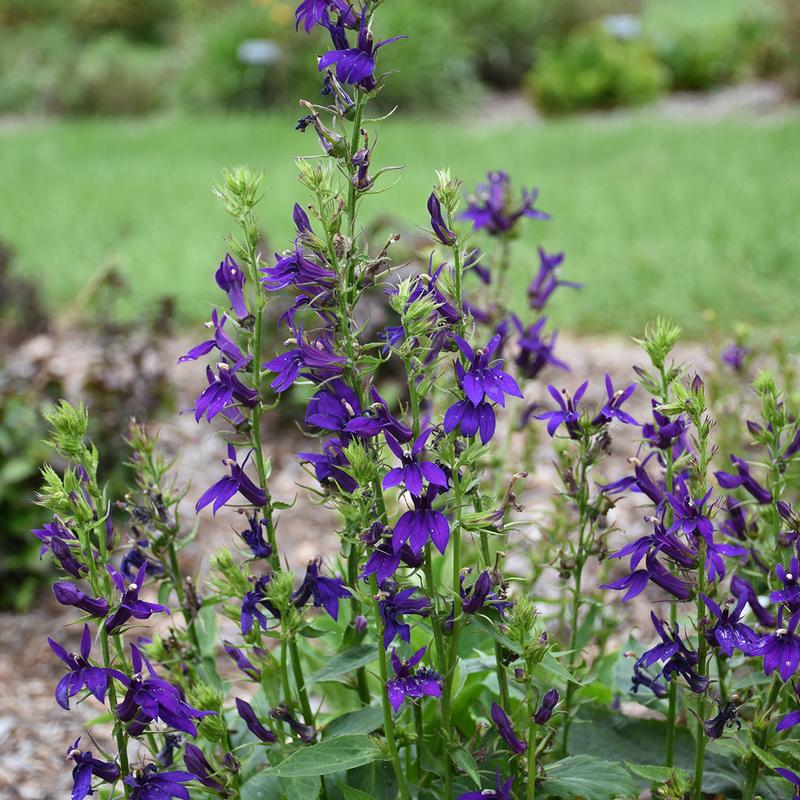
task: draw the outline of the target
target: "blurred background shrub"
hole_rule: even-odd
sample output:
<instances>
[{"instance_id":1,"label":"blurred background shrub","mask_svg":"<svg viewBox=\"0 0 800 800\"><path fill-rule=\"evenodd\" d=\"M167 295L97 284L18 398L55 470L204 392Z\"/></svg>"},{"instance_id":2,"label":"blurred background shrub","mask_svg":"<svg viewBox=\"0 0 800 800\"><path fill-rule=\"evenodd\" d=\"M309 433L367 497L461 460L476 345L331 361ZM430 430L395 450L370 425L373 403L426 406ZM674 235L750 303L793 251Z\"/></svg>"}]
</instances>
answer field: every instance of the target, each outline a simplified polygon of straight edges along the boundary
<instances>
[{"instance_id":1,"label":"blurred background shrub","mask_svg":"<svg viewBox=\"0 0 800 800\"><path fill-rule=\"evenodd\" d=\"M479 98L487 91L527 89L547 113L644 103L666 90L705 91L751 77L781 77L796 91L800 82L800 4L795 0L757 0L701 26L688 24L678 11L669 11L671 0L438 0L406 0L384 3L382 27L400 33L414 29L413 37L384 50L380 67L398 72L381 99L385 107L425 110L452 106ZM315 100L319 89L317 78L307 69L309 58L326 47L323 31L297 37L292 25L295 3L288 0L135 0L0 0L0 113L137 114L175 107L193 110L260 108L294 102L299 93ZM269 43L267 62L255 63L242 57L244 42Z\"/></svg>"},{"instance_id":2,"label":"blurred background shrub","mask_svg":"<svg viewBox=\"0 0 800 800\"><path fill-rule=\"evenodd\" d=\"M164 302L139 322L119 323L114 305L126 287L112 268L103 272L76 297L74 305L58 314L46 311L38 284L14 265L11 251L0 242L0 463L0 518L3 530L0 551L0 608L26 609L45 580L48 564L39 559L39 541L29 532L47 521L34 502L35 491L40 487L40 466L54 455L43 443L48 431L41 412L62 397L81 399L92 408L93 435L108 448L104 478L116 486L125 460L122 437L132 417L148 419L170 406L169 363L159 354L168 333L172 307Z\"/></svg>"},{"instance_id":3,"label":"blurred background shrub","mask_svg":"<svg viewBox=\"0 0 800 800\"><path fill-rule=\"evenodd\" d=\"M597 24L572 33L565 41L542 53L537 63L528 76L527 85L539 109L546 113L560 113L591 109L608 109L620 106L638 105L652 100L659 96L667 86L668 74L664 66L657 60L649 43L642 38L622 39Z\"/></svg>"}]
</instances>

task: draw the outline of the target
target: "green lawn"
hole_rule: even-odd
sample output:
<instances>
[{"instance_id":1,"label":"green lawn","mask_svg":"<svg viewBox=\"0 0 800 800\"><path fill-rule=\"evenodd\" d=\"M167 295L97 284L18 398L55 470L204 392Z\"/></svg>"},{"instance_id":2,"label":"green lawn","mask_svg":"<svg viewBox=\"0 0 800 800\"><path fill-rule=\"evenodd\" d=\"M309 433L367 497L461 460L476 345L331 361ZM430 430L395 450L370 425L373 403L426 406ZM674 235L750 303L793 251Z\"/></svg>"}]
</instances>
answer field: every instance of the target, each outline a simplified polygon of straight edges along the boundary
<instances>
[{"instance_id":1,"label":"green lawn","mask_svg":"<svg viewBox=\"0 0 800 800\"><path fill-rule=\"evenodd\" d=\"M800 116L770 122L669 123L643 117L585 118L534 126L485 127L398 118L381 126L376 163L406 163L396 188L369 200L369 210L392 213L411 223L426 224L425 203L436 167L449 166L470 185L489 168L507 168L521 184L541 187L541 207L553 213L553 222L528 226L530 248L522 248L517 266L520 290L533 270L533 243L567 250L566 275L587 284L582 293L565 292L552 310L557 323L576 330L638 332L646 321L661 312L681 322L690 334L703 335L705 310L712 309L728 329L736 321L748 321L765 332L796 328L800 290L800 189L796 169L800 145ZM4 194L0 224L0 237L12 242L27 273L39 274L53 302L66 304L105 263L117 262L136 292L127 302L133 315L161 293L176 293L183 319L204 319L215 296L212 273L225 250L224 236L230 227L209 188L225 166L241 162L268 173L261 217L273 241L284 242L291 236L290 210L295 198L303 199L292 161L293 155L314 152L315 140L292 131L291 114L252 117L162 118L153 120L56 122L0 131L0 181Z\"/></svg>"}]
</instances>

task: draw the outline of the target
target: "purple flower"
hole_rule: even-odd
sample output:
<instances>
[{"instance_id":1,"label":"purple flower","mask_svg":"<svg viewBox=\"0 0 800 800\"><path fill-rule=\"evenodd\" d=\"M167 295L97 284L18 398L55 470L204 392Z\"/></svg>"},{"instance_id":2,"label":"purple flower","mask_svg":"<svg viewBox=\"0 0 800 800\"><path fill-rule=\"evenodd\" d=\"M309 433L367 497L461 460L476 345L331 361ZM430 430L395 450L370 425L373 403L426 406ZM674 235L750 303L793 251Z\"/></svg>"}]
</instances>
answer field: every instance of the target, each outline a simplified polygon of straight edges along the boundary
<instances>
[{"instance_id":1,"label":"purple flower","mask_svg":"<svg viewBox=\"0 0 800 800\"><path fill-rule=\"evenodd\" d=\"M797 788L795 790L795 797L800 797L800 775L799 775L791 770L784 768L773 768L775 772L788 781Z\"/></svg>"},{"instance_id":2,"label":"purple flower","mask_svg":"<svg viewBox=\"0 0 800 800\"><path fill-rule=\"evenodd\" d=\"M412 439L413 435L411 428L397 419L391 412L387 403L374 386L370 386L372 405L361 414L359 407L359 413L344 426L343 432L366 438L375 436L382 431L391 435L401 443L406 443Z\"/></svg>"},{"instance_id":3,"label":"purple flower","mask_svg":"<svg viewBox=\"0 0 800 800\"><path fill-rule=\"evenodd\" d=\"M657 410L657 401L651 400L654 423L645 423L642 427L642 437L652 446L661 450L667 450L677 443L681 453L685 448L683 443L687 426L685 419L680 415L673 420Z\"/></svg>"},{"instance_id":4,"label":"purple flower","mask_svg":"<svg viewBox=\"0 0 800 800\"><path fill-rule=\"evenodd\" d=\"M290 388L301 375L317 382L341 375L345 358L336 355L333 350L333 343L329 333L321 334L312 344L303 339L302 329L298 327L295 338L289 341L295 344L294 348L263 364L264 368L277 374L270 386L277 392L283 392Z\"/></svg>"},{"instance_id":5,"label":"purple flower","mask_svg":"<svg viewBox=\"0 0 800 800\"><path fill-rule=\"evenodd\" d=\"M736 468L737 475L722 471L714 472L721 488L727 489L744 488L759 504L767 504L772 502L772 494L752 477L749 466L745 461L731 454L730 459Z\"/></svg>"},{"instance_id":6,"label":"purple flower","mask_svg":"<svg viewBox=\"0 0 800 800\"><path fill-rule=\"evenodd\" d=\"M402 466L391 469L383 478L382 485L385 490L401 484L415 497L420 497L423 492L423 479L427 480L429 484L444 489L448 488L448 480L443 470L436 463L423 459L426 442L434 429L428 428L417 437L412 446L410 452L405 452L395 438L389 433L384 434L387 444L396 457L401 461Z\"/></svg>"},{"instance_id":7,"label":"purple flower","mask_svg":"<svg viewBox=\"0 0 800 800\"><path fill-rule=\"evenodd\" d=\"M551 717L554 709L559 699L559 693L557 689L553 688L545 693L543 697L539 708L534 715L533 719L536 724L541 725L547 722Z\"/></svg>"},{"instance_id":8,"label":"purple flower","mask_svg":"<svg viewBox=\"0 0 800 800\"><path fill-rule=\"evenodd\" d=\"M49 523L45 524L43 528L37 529L33 529L32 532L42 543L40 550L40 557L44 555L48 550L52 550L52 543L60 541L68 544L71 543L77 544L78 540L74 533L68 529L60 519L56 518Z\"/></svg>"},{"instance_id":9,"label":"purple flower","mask_svg":"<svg viewBox=\"0 0 800 800\"><path fill-rule=\"evenodd\" d=\"M783 589L774 591L770 594L770 601L775 604L780 603L785 603L792 612L800 608L800 563L796 557L791 558L788 571L784 568L783 564L778 564L775 569L775 573L783 586Z\"/></svg>"},{"instance_id":10,"label":"purple flower","mask_svg":"<svg viewBox=\"0 0 800 800\"><path fill-rule=\"evenodd\" d=\"M646 466L652 454L640 463L637 459L631 459L634 464L634 475L626 477L600 487L605 492L613 494L625 491L629 489L633 492L641 493L648 497L659 511L666 500L666 493L663 483L654 481L646 470Z\"/></svg>"},{"instance_id":11,"label":"purple flower","mask_svg":"<svg viewBox=\"0 0 800 800\"><path fill-rule=\"evenodd\" d=\"M379 523L374 523L368 532L360 538L372 549L360 575L361 579L367 579L370 575L375 574L378 585L382 586L391 578L402 563L413 568L419 568L424 562L424 556L413 552L408 544L403 544L399 552L395 552L392 542L391 535L386 536L386 529Z\"/></svg>"},{"instance_id":12,"label":"purple flower","mask_svg":"<svg viewBox=\"0 0 800 800\"><path fill-rule=\"evenodd\" d=\"M195 779L204 786L216 792L225 792L225 786L213 777L215 771L200 748L193 744L187 743L184 750L184 763L186 767L193 775Z\"/></svg>"},{"instance_id":13,"label":"purple flower","mask_svg":"<svg viewBox=\"0 0 800 800\"><path fill-rule=\"evenodd\" d=\"M343 598L349 598L352 594L344 585L340 577L331 578L320 575L321 558L318 557L309 561L304 579L298 589L292 594L291 598L294 605L300 608L312 597L314 607L324 607L325 611L335 620L338 620L339 600Z\"/></svg>"},{"instance_id":14,"label":"purple flower","mask_svg":"<svg viewBox=\"0 0 800 800\"><path fill-rule=\"evenodd\" d=\"M182 739L180 735L167 732L164 736L164 743L162 748L155 756L157 762L163 767L171 766L174 760L174 750L180 746Z\"/></svg>"},{"instance_id":15,"label":"purple flower","mask_svg":"<svg viewBox=\"0 0 800 800\"><path fill-rule=\"evenodd\" d=\"M329 20L328 11L332 10L344 17L344 22L349 28L358 24L358 18L353 11L352 4L344 0L302 0L295 12L297 30L302 24L307 34L311 31L313 27L318 25L327 26Z\"/></svg>"},{"instance_id":16,"label":"purple flower","mask_svg":"<svg viewBox=\"0 0 800 800\"><path fill-rule=\"evenodd\" d=\"M192 720L215 714L215 712L195 709L185 703L178 688L158 677L150 662L135 645L131 644L133 676L129 677L121 673L113 675L127 688L125 696L116 708L117 715L121 721L128 723L128 731L133 736L139 736L152 721L158 719L168 726L193 736L197 736L197 728ZM142 674L143 665L147 667L149 675Z\"/></svg>"},{"instance_id":17,"label":"purple flower","mask_svg":"<svg viewBox=\"0 0 800 800\"><path fill-rule=\"evenodd\" d=\"M704 721L704 729L707 736L712 739L719 739L723 734L726 727L731 727L736 724L741 729L741 723L738 717L737 708L733 702L728 702L723 706L719 705L719 712L715 717Z\"/></svg>"},{"instance_id":18,"label":"purple flower","mask_svg":"<svg viewBox=\"0 0 800 800\"><path fill-rule=\"evenodd\" d=\"M517 341L518 351L515 362L521 374L528 379L534 379L545 366L550 365L564 370L569 371L568 365L553 355L557 338L557 332L553 333L549 340L544 337L543 330L548 318L544 317L525 329L517 315L512 314L511 319L519 334Z\"/></svg>"},{"instance_id":19,"label":"purple flower","mask_svg":"<svg viewBox=\"0 0 800 800\"><path fill-rule=\"evenodd\" d=\"M547 429L548 434L552 437L561 425L565 425L570 438L579 438L581 434L580 421L580 413L577 408L588 386L588 381L584 381L575 392L574 396L570 397L565 390L560 394L553 385L548 385L548 391L555 400L559 406L559 410L545 412L534 417L539 420L548 420Z\"/></svg>"},{"instance_id":20,"label":"purple flower","mask_svg":"<svg viewBox=\"0 0 800 800\"><path fill-rule=\"evenodd\" d=\"M460 215L461 219L470 220L476 229L483 229L490 235L497 236L510 232L522 217L544 220L549 219L549 215L534 208L539 190L528 191L522 190L522 204L515 208L512 195L509 175L502 171L487 173L487 182L478 186L474 195L467 198L468 204L467 210Z\"/></svg>"},{"instance_id":21,"label":"purple flower","mask_svg":"<svg viewBox=\"0 0 800 800\"><path fill-rule=\"evenodd\" d=\"M236 698L235 702L238 713L245 723L247 727L259 740L269 743L273 743L278 740L274 733L263 726L250 704L240 698Z\"/></svg>"},{"instance_id":22,"label":"purple flower","mask_svg":"<svg viewBox=\"0 0 800 800\"><path fill-rule=\"evenodd\" d=\"M800 665L800 637L795 633L800 619L800 610L795 611L791 616L787 627L782 627L783 610L780 609L777 622L778 626L775 632L761 638L752 651L753 655L763 656L764 671L766 675L770 675L776 670L784 682L788 681L795 673Z\"/></svg>"},{"instance_id":23,"label":"purple flower","mask_svg":"<svg viewBox=\"0 0 800 800\"><path fill-rule=\"evenodd\" d=\"M190 800L189 790L182 784L197 779L191 772L177 771L157 772L154 764L148 764L142 770L138 770L124 779L124 783L131 787L130 800L167 800L171 798L179 798L179 800Z\"/></svg>"},{"instance_id":24,"label":"purple flower","mask_svg":"<svg viewBox=\"0 0 800 800\"><path fill-rule=\"evenodd\" d=\"M451 325L457 323L461 317L458 310L439 287L438 282L446 265L445 262L434 270L433 265L433 255L432 253L426 273L416 275L407 301L404 307L406 310L422 298L432 300L435 305L435 309L432 315L432 321L438 318ZM386 291L390 294L397 294L397 289L393 287Z\"/></svg>"},{"instance_id":25,"label":"purple flower","mask_svg":"<svg viewBox=\"0 0 800 800\"><path fill-rule=\"evenodd\" d=\"M682 531L686 535L702 536L709 540L713 537L713 524L705 512L704 507L712 492L710 488L699 501L692 497L684 477L679 477L676 481L674 492L667 494L667 499L674 512L674 521L668 532Z\"/></svg>"},{"instance_id":26,"label":"purple flower","mask_svg":"<svg viewBox=\"0 0 800 800\"><path fill-rule=\"evenodd\" d=\"M164 571L163 566L155 561L148 559L138 541L137 543L124 553L120 563L120 571L124 575L131 581L135 580L135 575L144 564L146 575L155 576L162 575ZM141 542L143 547L150 546L146 539Z\"/></svg>"},{"instance_id":27,"label":"purple flower","mask_svg":"<svg viewBox=\"0 0 800 800\"><path fill-rule=\"evenodd\" d=\"M453 338L467 362L467 370L457 361L456 370L459 384L463 389L467 398L476 406L486 398L504 407L506 395L520 397L524 397L515 380L507 373L502 370L502 359L493 360L494 355L501 343L502 338L499 334L494 336L486 346L475 351L461 336L454 335Z\"/></svg>"},{"instance_id":28,"label":"purple flower","mask_svg":"<svg viewBox=\"0 0 800 800\"><path fill-rule=\"evenodd\" d=\"M81 751L78 746L80 741L80 736L67 751L67 757L76 763L72 771L73 785L71 800L82 800L93 793L91 788L92 776L97 777L107 783L113 783L119 779L120 775L119 769L115 763L103 761L94 758L91 751Z\"/></svg>"},{"instance_id":29,"label":"purple flower","mask_svg":"<svg viewBox=\"0 0 800 800\"><path fill-rule=\"evenodd\" d=\"M105 599L101 598L94 598L80 590L74 583L67 581L58 581L53 584L53 593L56 599L61 605L68 606L73 606L78 608L94 617L100 618L105 617L108 612L108 605Z\"/></svg>"},{"instance_id":30,"label":"purple flower","mask_svg":"<svg viewBox=\"0 0 800 800\"><path fill-rule=\"evenodd\" d=\"M406 642L410 641L410 625L403 621L403 615L415 615L426 618L430 612L430 603L426 597L412 598L417 589L413 587L396 592L385 593L379 601L379 611L384 624L383 647L387 650L396 636Z\"/></svg>"},{"instance_id":31,"label":"purple flower","mask_svg":"<svg viewBox=\"0 0 800 800\"><path fill-rule=\"evenodd\" d=\"M354 478L346 471L350 465L345 454L342 442L338 439L333 438L326 441L323 446L323 453L300 452L296 455L301 461L309 463L313 466L316 478L323 487L327 487L333 484L343 491L348 492L354 492L358 485Z\"/></svg>"},{"instance_id":32,"label":"purple flower","mask_svg":"<svg viewBox=\"0 0 800 800\"><path fill-rule=\"evenodd\" d=\"M592 425L597 426L608 424L613 418L625 424L638 425L637 421L629 414L622 410L622 405L631 397L635 390L635 384L631 384L625 389L615 390L610 376L606 372L605 379L605 386L607 393L607 400L596 417L592 420Z\"/></svg>"},{"instance_id":33,"label":"purple flower","mask_svg":"<svg viewBox=\"0 0 800 800\"><path fill-rule=\"evenodd\" d=\"M252 506L263 507L268 499L266 493L247 476L244 470L252 451L246 456L242 464L238 465L236 450L232 444L227 445L227 457L222 463L229 467L230 475L222 478L206 490L197 501L195 508L197 512L213 502L213 511L214 515L222 507L235 495L239 492Z\"/></svg>"},{"instance_id":34,"label":"purple flower","mask_svg":"<svg viewBox=\"0 0 800 800\"><path fill-rule=\"evenodd\" d=\"M737 343L732 343L722 351L721 358L723 362L736 372L740 373L744 371L745 361L750 352L750 349Z\"/></svg>"},{"instance_id":35,"label":"purple flower","mask_svg":"<svg viewBox=\"0 0 800 800\"><path fill-rule=\"evenodd\" d=\"M695 670L698 663L698 656L696 652L689 649L681 638L677 624L669 632L665 627L666 623L658 619L652 611L651 619L656 630L661 639L660 643L644 653L636 662L636 668L648 667L660 661L663 665L659 673L669 682L676 673L684 678L692 692L699 693L704 692L709 680L705 677L697 674Z\"/></svg>"},{"instance_id":36,"label":"purple flower","mask_svg":"<svg viewBox=\"0 0 800 800\"><path fill-rule=\"evenodd\" d=\"M504 709L494 702L491 707L491 717L500 735L509 746L515 754L520 754L525 753L527 749L527 744L516 735L511 721Z\"/></svg>"},{"instance_id":37,"label":"purple flower","mask_svg":"<svg viewBox=\"0 0 800 800\"><path fill-rule=\"evenodd\" d=\"M247 635L252 630L254 622L257 621L261 629L267 629L267 618L261 610L260 605L278 618L280 614L267 598L266 591L270 578L267 574L257 579L251 591L246 592L243 598L240 614L240 626L242 635Z\"/></svg>"},{"instance_id":38,"label":"purple flower","mask_svg":"<svg viewBox=\"0 0 800 800\"><path fill-rule=\"evenodd\" d=\"M431 193L427 202L427 207L430 217L430 221L431 227L435 236L443 245L450 246L454 245L457 240L455 233L448 228L442 214L441 204L435 193Z\"/></svg>"},{"instance_id":39,"label":"purple flower","mask_svg":"<svg viewBox=\"0 0 800 800\"><path fill-rule=\"evenodd\" d=\"M799 724L800 724L800 707L784 716L777 724L776 729L779 732L789 729ZM796 697L800 700L800 687L796 684L794 688Z\"/></svg>"},{"instance_id":40,"label":"purple flower","mask_svg":"<svg viewBox=\"0 0 800 800\"><path fill-rule=\"evenodd\" d=\"M733 610L721 609L719 605L704 594L700 594L704 602L717 620L712 627L706 631L706 638L712 645L716 644L729 657L733 656L734 649L738 649L746 655L750 655L758 642L758 637L752 629L739 620L747 602L745 594L740 596L736 605Z\"/></svg>"},{"instance_id":41,"label":"purple flower","mask_svg":"<svg viewBox=\"0 0 800 800\"><path fill-rule=\"evenodd\" d=\"M225 258L221 263L215 274L215 280L220 289L226 293L235 314L241 319L246 318L249 314L243 294L243 289L245 282L245 275L230 254L226 254Z\"/></svg>"},{"instance_id":42,"label":"purple flower","mask_svg":"<svg viewBox=\"0 0 800 800\"><path fill-rule=\"evenodd\" d=\"M328 292L336 283L336 273L316 261L306 257L302 246L296 242L293 250L288 251L282 255L275 253L276 262L273 267L264 267L258 270L266 276L260 281L269 291L276 291L288 287L292 287L312 295Z\"/></svg>"},{"instance_id":43,"label":"purple flower","mask_svg":"<svg viewBox=\"0 0 800 800\"><path fill-rule=\"evenodd\" d=\"M448 521L442 512L432 508L432 504L438 493L437 487L429 487L421 496L411 496L414 508L404 513L395 524L393 535L393 546L396 553L400 551L404 543L409 542L412 552L418 555L430 539L443 556L449 540L450 528Z\"/></svg>"},{"instance_id":44,"label":"purple flower","mask_svg":"<svg viewBox=\"0 0 800 800\"><path fill-rule=\"evenodd\" d=\"M298 736L303 743L310 743L315 739L316 732L313 726L304 724L295 718L286 706L282 704L270 710L270 716L279 721L287 723L294 734Z\"/></svg>"},{"instance_id":45,"label":"purple flower","mask_svg":"<svg viewBox=\"0 0 800 800\"><path fill-rule=\"evenodd\" d=\"M140 600L139 594L143 586L146 575L147 565L143 564L139 569L134 580L126 588L123 576L109 564L108 571L121 596L120 604L114 614L105 621L106 632L110 634L115 632L132 618L140 620L148 619L155 613L163 612L170 614L170 610L166 606L156 603Z\"/></svg>"},{"instance_id":46,"label":"purple flower","mask_svg":"<svg viewBox=\"0 0 800 800\"><path fill-rule=\"evenodd\" d=\"M239 424L244 418L233 401L248 408L253 408L258 405L260 397L257 391L248 387L238 379L235 367L231 368L226 362L219 362L216 374L210 366L206 366L206 377L208 385L198 397L195 402L195 419L198 423L205 415L208 423L221 412L234 424Z\"/></svg>"},{"instance_id":47,"label":"purple flower","mask_svg":"<svg viewBox=\"0 0 800 800\"><path fill-rule=\"evenodd\" d=\"M214 328L214 337L204 341L192 348L183 356L178 359L178 363L195 360L209 353L216 348L225 357L232 361L235 369L239 369L251 361L253 357L244 354L238 346L223 330L228 318L226 314L220 317L216 308L212 313L212 320L206 325Z\"/></svg>"},{"instance_id":48,"label":"purple flower","mask_svg":"<svg viewBox=\"0 0 800 800\"><path fill-rule=\"evenodd\" d=\"M239 669L252 680L256 682L261 682L262 672L247 657L242 650L236 647L231 643L227 641L223 641L223 647L225 652L234 662Z\"/></svg>"},{"instance_id":49,"label":"purple flower","mask_svg":"<svg viewBox=\"0 0 800 800\"><path fill-rule=\"evenodd\" d=\"M503 783L501 783L500 772L496 769L495 789L485 789L477 791L472 791L461 794L456 800L511 800L511 791L514 779L513 776Z\"/></svg>"},{"instance_id":50,"label":"purple flower","mask_svg":"<svg viewBox=\"0 0 800 800\"><path fill-rule=\"evenodd\" d=\"M361 414L361 406L357 395L342 379L334 379L314 395L308 403L305 419L307 425L340 433L344 432L353 418Z\"/></svg>"},{"instance_id":51,"label":"purple flower","mask_svg":"<svg viewBox=\"0 0 800 800\"><path fill-rule=\"evenodd\" d=\"M268 559L272 554L272 547L264 538L264 532L267 528L267 521L263 518L259 518L257 514L247 514L249 526L248 529L238 532L241 538L249 548L252 554L254 559Z\"/></svg>"},{"instance_id":52,"label":"purple flower","mask_svg":"<svg viewBox=\"0 0 800 800\"><path fill-rule=\"evenodd\" d=\"M777 624L777 620L774 615L761 605L757 593L751 583L737 575L733 575L730 582L730 589L732 594L738 598L744 597L761 625L768 628L774 628Z\"/></svg>"},{"instance_id":53,"label":"purple flower","mask_svg":"<svg viewBox=\"0 0 800 800\"><path fill-rule=\"evenodd\" d=\"M449 407L445 414L443 425L445 433L450 433L457 429L463 437L470 438L480 432L481 443L486 444L493 437L496 426L496 419L494 409L490 403L483 401L476 405L468 399L458 400L454 405Z\"/></svg>"},{"instance_id":54,"label":"purple flower","mask_svg":"<svg viewBox=\"0 0 800 800\"><path fill-rule=\"evenodd\" d=\"M564 253L547 254L543 248L539 246L538 250L539 260L539 270L528 288L529 305L533 310L542 311L555 289L561 286L578 289L582 288L582 284L574 282L560 280L557 276L558 267L563 263L565 257Z\"/></svg>"},{"instance_id":55,"label":"purple flower","mask_svg":"<svg viewBox=\"0 0 800 800\"><path fill-rule=\"evenodd\" d=\"M47 546L54 557L59 563L62 569L68 574L76 578L82 578L88 571L87 566L80 562L75 556L72 549L70 540L66 538L61 538L55 535L50 538ZM78 544L76 540L73 544Z\"/></svg>"},{"instance_id":56,"label":"purple flower","mask_svg":"<svg viewBox=\"0 0 800 800\"><path fill-rule=\"evenodd\" d=\"M404 38L406 36L397 36L375 43L367 24L366 5L362 10L356 47L349 47L342 26L328 26L335 49L328 52L319 59L318 68L321 71L335 64L337 81L357 85L366 91L371 91L377 85L374 77L375 63L375 55L380 48Z\"/></svg>"},{"instance_id":57,"label":"purple flower","mask_svg":"<svg viewBox=\"0 0 800 800\"><path fill-rule=\"evenodd\" d=\"M386 690L392 708L396 713L406 698L421 698L425 696L440 697L442 690L442 676L428 668L414 669L424 656L427 648L423 647L407 660L403 661L397 656L396 649L392 649L391 657L393 669L396 677L387 681Z\"/></svg>"},{"instance_id":58,"label":"purple flower","mask_svg":"<svg viewBox=\"0 0 800 800\"><path fill-rule=\"evenodd\" d=\"M109 676L117 673L113 670L92 666L89 660L91 649L91 632L87 623L83 629L79 654L69 653L59 644L52 639L48 638L48 642L52 651L67 667L67 672L59 681L55 690L55 701L63 708L69 711L69 699L85 688L100 702L104 703Z\"/></svg>"},{"instance_id":59,"label":"purple flower","mask_svg":"<svg viewBox=\"0 0 800 800\"><path fill-rule=\"evenodd\" d=\"M678 599L685 601L691 598L691 588L689 584L672 574L656 557L654 553L647 553L644 569L636 569L628 575L613 582L601 585L602 589L627 590L622 599L626 602L641 593L647 585L651 581ZM620 556L625 551L620 551Z\"/></svg>"}]
</instances>

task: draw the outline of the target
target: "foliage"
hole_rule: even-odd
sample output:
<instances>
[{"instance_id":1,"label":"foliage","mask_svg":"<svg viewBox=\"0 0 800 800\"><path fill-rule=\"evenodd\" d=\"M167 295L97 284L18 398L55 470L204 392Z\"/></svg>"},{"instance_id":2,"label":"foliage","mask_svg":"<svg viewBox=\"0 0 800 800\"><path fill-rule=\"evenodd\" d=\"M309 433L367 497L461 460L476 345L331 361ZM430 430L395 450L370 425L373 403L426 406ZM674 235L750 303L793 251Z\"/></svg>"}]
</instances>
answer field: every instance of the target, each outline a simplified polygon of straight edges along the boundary
<instances>
[{"instance_id":1,"label":"foliage","mask_svg":"<svg viewBox=\"0 0 800 800\"><path fill-rule=\"evenodd\" d=\"M49 452L43 444L47 428L41 414L67 391L79 390L81 396L94 407L91 432L107 453L112 466L106 475L112 486L119 486L124 449L120 436L127 428L131 415L151 415L168 405L171 393L159 368L154 369L147 356L154 346L153 331L168 324L168 315L160 317L151 330L115 321L112 301L103 302L105 317L95 322L90 333L64 330L44 309L37 284L23 277L20 270L12 268L11 252L0 246L0 342L4 355L0 363L0 535L3 545L0 560L0 608L27 609L51 572L49 565L40 559L39 542L30 536L30 528L37 528L45 521L43 512L33 504L41 467ZM73 367L66 381L63 369L64 352L59 352L56 340L73 341L74 347L82 347L79 337L94 338L98 350L85 352L80 368ZM98 285L95 300L103 301L103 287ZM110 291L117 292L123 287L116 284Z\"/></svg>"},{"instance_id":2,"label":"foliage","mask_svg":"<svg viewBox=\"0 0 800 800\"><path fill-rule=\"evenodd\" d=\"M206 385L194 402L195 421L218 424L221 476L198 497L194 509L236 518L241 553L221 548L210 555L210 578L200 586L182 572L178 554L198 533L181 515L184 494L145 424L130 426L129 481L120 496L101 480L102 457L89 432L86 407L62 401L45 414L57 466L44 465L38 502L53 518L34 533L66 578L53 584L54 596L84 623L79 649L49 642L66 671L54 694L63 709L94 696L112 728L113 745L97 753L71 745L75 800L101 788L107 799L206 796L235 800L271 797L426 800L634 798L648 785L657 799L740 793L747 800L800 784L793 728L800 723L800 560L800 436L797 370L779 350L773 368L750 372L756 357L744 330L723 352L708 384L675 354L682 330L660 316L643 330L635 383L570 389L540 385L544 368L567 371L544 313L555 294L572 295L582 286L563 277L564 253L538 249L524 309L511 310L505 289L522 230L548 221L536 189L517 189L506 172L494 170L471 192L447 170L438 170L419 218L426 224L422 265L398 271L397 232L373 242L360 213L393 178L375 133L388 119L369 115L384 82L382 47L400 46L389 30L378 40L381 2L360 7L327 0L301 3L297 19L308 31L335 14L322 66L325 104L302 100L299 128L318 143L320 155L296 161L303 202L292 206L293 239L285 250L265 257L257 217L264 177L241 165L227 170L213 191L238 230L212 276L220 297L201 338L178 363L205 362ZM264 424L296 384L303 388L306 492L331 512L339 547L310 560L301 578L290 569L283 536L296 499L277 496ZM552 441L553 489L534 493L538 523L533 536L517 495L540 464L536 445L545 434ZM651 627L626 629L610 591L649 607ZM387 296L392 315L380 333L359 322L373 292ZM621 712L623 698L661 713L665 722ZM618 530L613 509L628 504L638 523ZM620 445L632 454L619 475L607 456ZM731 415L718 438L714 416ZM231 681L222 653L239 671ZM287 338L265 335L274 324Z\"/></svg>"},{"instance_id":3,"label":"foliage","mask_svg":"<svg viewBox=\"0 0 800 800\"><path fill-rule=\"evenodd\" d=\"M666 74L645 40L622 41L600 27L593 26L581 30L570 36L563 44L543 53L539 61L526 80L530 92L539 108L546 113L555 114L596 108L603 109L646 103L659 96L666 87Z\"/></svg>"}]
</instances>

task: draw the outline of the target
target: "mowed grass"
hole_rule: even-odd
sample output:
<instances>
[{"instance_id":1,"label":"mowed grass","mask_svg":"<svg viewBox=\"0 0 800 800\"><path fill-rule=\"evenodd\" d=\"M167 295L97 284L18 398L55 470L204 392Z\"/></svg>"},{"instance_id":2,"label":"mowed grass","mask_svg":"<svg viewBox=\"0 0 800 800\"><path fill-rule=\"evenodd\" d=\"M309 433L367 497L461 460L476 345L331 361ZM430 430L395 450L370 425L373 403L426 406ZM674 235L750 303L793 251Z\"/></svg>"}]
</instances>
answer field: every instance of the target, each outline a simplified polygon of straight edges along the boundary
<instances>
[{"instance_id":1,"label":"mowed grass","mask_svg":"<svg viewBox=\"0 0 800 800\"><path fill-rule=\"evenodd\" d=\"M741 320L767 333L797 331L800 290L800 189L797 167L800 150L800 117L795 115L766 122L728 121L709 124L667 122L647 117L584 118L536 125L515 124L500 127L409 119L393 119L381 125L375 165L406 164L394 189L365 200L365 214L391 213L408 224L426 225L425 202L437 167L448 166L470 186L489 168L510 170L518 184L541 188L541 207L554 215L550 223L531 223L516 250L514 301L524 305L524 288L536 266L534 244L567 251L565 276L586 283L582 292L564 290L550 312L556 323L574 331L637 333L658 313L674 318L695 338L705 334L709 310L725 331ZM133 291L124 301L130 315L141 316L159 295L175 294L183 321L205 320L217 296L212 274L225 250L224 236L232 227L209 189L226 165L242 163L266 173L260 216L272 242L287 244L291 238L290 210L295 199L304 199L292 157L316 152L314 138L294 132L290 113L270 115L113 121L48 122L0 132L0 237L16 247L19 267L39 278L51 302L64 308L99 270L112 262L127 276Z\"/></svg>"}]
</instances>

